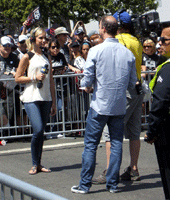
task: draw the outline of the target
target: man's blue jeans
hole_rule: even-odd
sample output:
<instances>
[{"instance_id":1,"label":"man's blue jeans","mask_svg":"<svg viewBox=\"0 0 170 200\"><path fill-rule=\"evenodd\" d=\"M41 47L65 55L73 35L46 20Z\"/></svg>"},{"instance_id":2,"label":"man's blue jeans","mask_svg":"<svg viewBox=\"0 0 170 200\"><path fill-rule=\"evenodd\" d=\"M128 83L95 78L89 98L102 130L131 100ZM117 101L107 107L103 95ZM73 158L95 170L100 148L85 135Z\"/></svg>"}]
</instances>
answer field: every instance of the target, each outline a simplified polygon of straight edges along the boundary
<instances>
[{"instance_id":1,"label":"man's blue jeans","mask_svg":"<svg viewBox=\"0 0 170 200\"><path fill-rule=\"evenodd\" d=\"M91 108L90 108L87 119L85 135L84 136L84 145L85 143L84 151L82 155L82 164L81 179L79 183L79 187L83 190L88 192L91 186L91 181L94 174L95 167L96 161L96 151L101 138L103 129L106 123L108 125L110 136L111 144L111 148L110 163L107 171L106 178L107 182L106 183L106 188L109 189L116 189L119 182L119 172L122 159L122 145L123 139L124 123L124 115L116 116L112 116L100 115L95 111Z\"/></svg>"},{"instance_id":2,"label":"man's blue jeans","mask_svg":"<svg viewBox=\"0 0 170 200\"><path fill-rule=\"evenodd\" d=\"M49 118L50 111L52 103L51 101L35 101L37 102L25 103L24 102L24 106L27 114L32 126L33 132L33 134L31 142L32 163L37 166L41 164L41 160L42 150L44 138L44 132L46 124Z\"/></svg>"}]
</instances>

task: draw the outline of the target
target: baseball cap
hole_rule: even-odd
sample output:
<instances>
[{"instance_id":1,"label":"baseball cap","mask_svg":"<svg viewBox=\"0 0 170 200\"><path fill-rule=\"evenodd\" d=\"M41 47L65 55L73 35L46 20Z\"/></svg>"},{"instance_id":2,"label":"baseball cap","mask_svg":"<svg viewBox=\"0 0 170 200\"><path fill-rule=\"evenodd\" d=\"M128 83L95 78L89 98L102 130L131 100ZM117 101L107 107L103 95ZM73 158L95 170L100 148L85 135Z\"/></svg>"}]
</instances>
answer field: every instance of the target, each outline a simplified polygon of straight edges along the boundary
<instances>
[{"instance_id":1,"label":"baseball cap","mask_svg":"<svg viewBox=\"0 0 170 200\"><path fill-rule=\"evenodd\" d=\"M11 43L11 38L7 36L3 36L2 38L1 36L1 44L4 45L8 44L13 45L12 41Z\"/></svg>"},{"instance_id":2,"label":"baseball cap","mask_svg":"<svg viewBox=\"0 0 170 200\"><path fill-rule=\"evenodd\" d=\"M74 38L73 37L72 42L70 46L71 47L81 46L80 45L80 44L76 38Z\"/></svg>"},{"instance_id":3,"label":"baseball cap","mask_svg":"<svg viewBox=\"0 0 170 200\"><path fill-rule=\"evenodd\" d=\"M12 38L17 39L18 38L18 34L14 34L14 37Z\"/></svg>"},{"instance_id":4,"label":"baseball cap","mask_svg":"<svg viewBox=\"0 0 170 200\"><path fill-rule=\"evenodd\" d=\"M20 42L24 41L28 39L26 35L20 35L18 39L18 42Z\"/></svg>"},{"instance_id":5,"label":"baseball cap","mask_svg":"<svg viewBox=\"0 0 170 200\"><path fill-rule=\"evenodd\" d=\"M69 34L69 33L66 29L65 27L59 27L55 29L54 32L55 37L56 36L60 34Z\"/></svg>"},{"instance_id":6,"label":"baseball cap","mask_svg":"<svg viewBox=\"0 0 170 200\"><path fill-rule=\"evenodd\" d=\"M98 31L94 30L91 30L88 35L90 37L95 34L99 34Z\"/></svg>"},{"instance_id":7,"label":"baseball cap","mask_svg":"<svg viewBox=\"0 0 170 200\"><path fill-rule=\"evenodd\" d=\"M75 35L80 35L78 34L84 33L83 27L82 29L81 27L79 28L75 31Z\"/></svg>"},{"instance_id":8,"label":"baseball cap","mask_svg":"<svg viewBox=\"0 0 170 200\"><path fill-rule=\"evenodd\" d=\"M122 11L124 12L121 12L119 16L120 16L120 20L124 23L126 24L130 24L131 22L131 17L126 11ZM113 16L118 22L118 12L116 12Z\"/></svg>"}]
</instances>

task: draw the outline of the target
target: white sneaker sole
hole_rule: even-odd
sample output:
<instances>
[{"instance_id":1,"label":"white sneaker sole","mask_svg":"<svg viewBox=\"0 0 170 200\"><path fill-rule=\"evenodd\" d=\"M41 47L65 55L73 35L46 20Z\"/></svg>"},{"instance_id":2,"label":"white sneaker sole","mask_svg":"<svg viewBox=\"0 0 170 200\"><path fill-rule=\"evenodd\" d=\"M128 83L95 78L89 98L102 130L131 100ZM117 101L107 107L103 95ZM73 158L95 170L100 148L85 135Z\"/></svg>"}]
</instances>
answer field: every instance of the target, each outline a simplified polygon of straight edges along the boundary
<instances>
[{"instance_id":1,"label":"white sneaker sole","mask_svg":"<svg viewBox=\"0 0 170 200\"><path fill-rule=\"evenodd\" d=\"M111 193L117 193L121 191L118 189L112 190L114 189L109 189L111 190L107 190Z\"/></svg>"},{"instance_id":2,"label":"white sneaker sole","mask_svg":"<svg viewBox=\"0 0 170 200\"><path fill-rule=\"evenodd\" d=\"M73 186L71 189L72 192L75 193L83 194L87 194L88 192L78 189L78 186Z\"/></svg>"}]
</instances>

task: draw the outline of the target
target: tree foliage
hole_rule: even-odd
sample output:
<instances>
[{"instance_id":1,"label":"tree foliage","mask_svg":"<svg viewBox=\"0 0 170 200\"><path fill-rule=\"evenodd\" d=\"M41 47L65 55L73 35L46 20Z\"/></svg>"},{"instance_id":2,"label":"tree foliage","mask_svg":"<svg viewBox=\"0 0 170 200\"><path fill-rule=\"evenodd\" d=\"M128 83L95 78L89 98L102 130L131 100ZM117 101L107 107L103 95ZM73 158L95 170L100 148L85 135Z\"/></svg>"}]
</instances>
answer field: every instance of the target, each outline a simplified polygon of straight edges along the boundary
<instances>
[{"instance_id":1,"label":"tree foliage","mask_svg":"<svg viewBox=\"0 0 170 200\"><path fill-rule=\"evenodd\" d=\"M12 25L16 27L20 25L21 26L23 22L27 19L27 17L32 10L39 5L41 10L42 19L41 22L44 26L47 25L48 17L50 17L52 23L57 23L66 26L69 30L69 20L76 22L80 20L84 22L84 23L88 23L90 19L96 19L104 14L109 13L114 13L117 9L124 8L128 9L135 13L141 14L145 11L144 6L148 8L149 10L158 7L154 4L155 0L146 0L142 2L141 0L130 0L132 1L126 0L9 0L0 0L0 7L1 15L3 19L5 24Z\"/></svg>"}]
</instances>

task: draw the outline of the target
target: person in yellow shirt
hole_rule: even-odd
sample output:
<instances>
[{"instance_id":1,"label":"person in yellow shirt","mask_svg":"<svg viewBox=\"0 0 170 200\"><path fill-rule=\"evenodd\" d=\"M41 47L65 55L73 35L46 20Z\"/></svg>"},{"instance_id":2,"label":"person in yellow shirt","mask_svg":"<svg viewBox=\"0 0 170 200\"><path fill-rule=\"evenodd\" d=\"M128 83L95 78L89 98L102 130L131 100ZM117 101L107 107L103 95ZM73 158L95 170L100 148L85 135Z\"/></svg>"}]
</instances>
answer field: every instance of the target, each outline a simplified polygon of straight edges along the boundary
<instances>
[{"instance_id":1,"label":"person in yellow shirt","mask_svg":"<svg viewBox=\"0 0 170 200\"><path fill-rule=\"evenodd\" d=\"M136 59L136 64L137 76L140 81L141 77L141 71L142 55L143 48L142 46L138 39L131 34L127 32L128 33L121 33L121 29L119 29L119 33L116 37L119 41L119 43L123 44L125 46L130 50L131 50L134 55Z\"/></svg>"}]
</instances>

